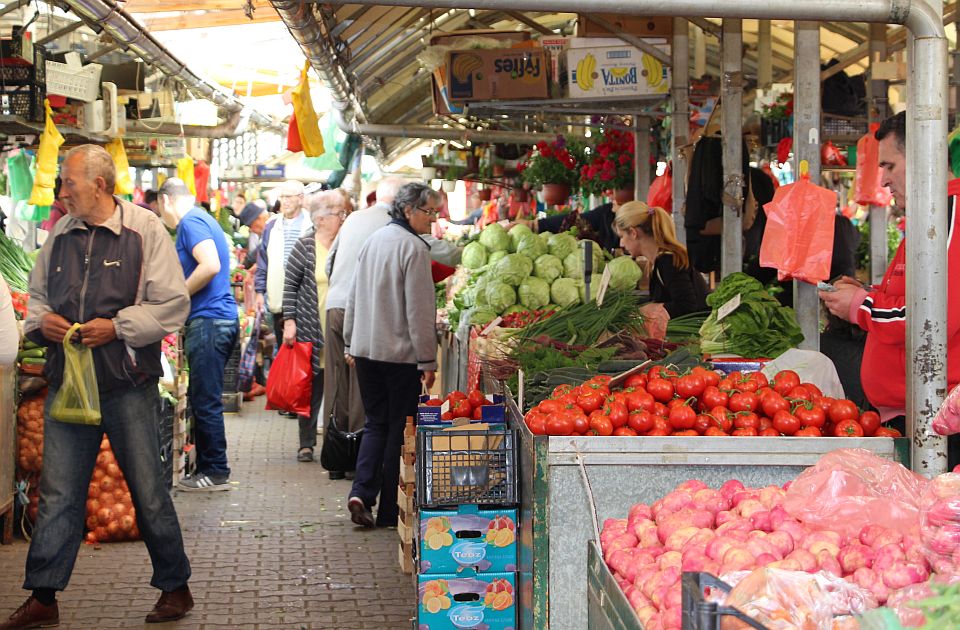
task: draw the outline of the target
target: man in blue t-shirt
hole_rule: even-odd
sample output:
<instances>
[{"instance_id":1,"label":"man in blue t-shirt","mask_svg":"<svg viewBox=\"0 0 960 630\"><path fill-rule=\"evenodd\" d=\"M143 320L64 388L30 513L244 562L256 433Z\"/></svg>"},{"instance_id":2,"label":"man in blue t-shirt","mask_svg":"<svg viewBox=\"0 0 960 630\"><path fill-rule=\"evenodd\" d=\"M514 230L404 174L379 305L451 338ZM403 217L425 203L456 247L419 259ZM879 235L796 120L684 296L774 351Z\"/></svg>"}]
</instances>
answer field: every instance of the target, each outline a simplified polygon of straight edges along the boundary
<instances>
[{"instance_id":1,"label":"man in blue t-shirt","mask_svg":"<svg viewBox=\"0 0 960 630\"><path fill-rule=\"evenodd\" d=\"M178 487L187 491L205 491L228 490L229 469L227 459L222 397L225 366L235 349L239 332L237 306L230 286L230 262L228 246L222 228L207 212L196 206L194 196L179 178L168 178L158 191L158 201L162 219L169 228L176 228L176 249L191 298L191 309L186 323L185 351L190 371L188 392L195 420L197 458L196 473L179 481Z\"/></svg>"}]
</instances>

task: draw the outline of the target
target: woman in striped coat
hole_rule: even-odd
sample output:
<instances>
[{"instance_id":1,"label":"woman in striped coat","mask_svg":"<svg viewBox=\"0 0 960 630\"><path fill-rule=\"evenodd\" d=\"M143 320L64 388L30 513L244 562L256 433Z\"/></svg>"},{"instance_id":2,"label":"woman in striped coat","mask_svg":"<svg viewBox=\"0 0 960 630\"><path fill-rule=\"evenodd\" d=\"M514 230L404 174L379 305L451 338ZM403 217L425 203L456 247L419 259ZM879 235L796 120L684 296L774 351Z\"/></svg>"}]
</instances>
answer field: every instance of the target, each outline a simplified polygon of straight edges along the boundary
<instances>
[{"instance_id":1,"label":"woman in striped coat","mask_svg":"<svg viewBox=\"0 0 960 630\"><path fill-rule=\"evenodd\" d=\"M284 328L283 333L283 343L291 345L296 341L313 343L312 358L313 380L310 416L298 416L300 444L297 459L301 462L314 462L314 450L317 440L318 418L321 407L323 392L323 330L326 311L325 305L328 283L325 271L328 252L346 215L346 207L341 195L333 191L326 191L309 197L308 206L315 229L314 233L300 238L292 249L285 271L283 303Z\"/></svg>"}]
</instances>

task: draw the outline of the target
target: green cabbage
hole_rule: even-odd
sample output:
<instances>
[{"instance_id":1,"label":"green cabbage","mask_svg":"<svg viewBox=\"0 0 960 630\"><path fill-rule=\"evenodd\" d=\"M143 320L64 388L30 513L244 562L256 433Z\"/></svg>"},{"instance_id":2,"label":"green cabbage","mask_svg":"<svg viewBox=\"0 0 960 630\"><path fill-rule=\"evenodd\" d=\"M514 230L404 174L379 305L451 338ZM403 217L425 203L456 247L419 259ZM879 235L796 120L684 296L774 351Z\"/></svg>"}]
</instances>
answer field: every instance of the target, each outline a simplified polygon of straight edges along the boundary
<instances>
[{"instance_id":1,"label":"green cabbage","mask_svg":"<svg viewBox=\"0 0 960 630\"><path fill-rule=\"evenodd\" d=\"M545 254L536 258L534 262L534 270L533 272L535 276L544 280L548 283L551 283L563 274L563 264L561 260L555 256L549 254Z\"/></svg>"},{"instance_id":2,"label":"green cabbage","mask_svg":"<svg viewBox=\"0 0 960 630\"><path fill-rule=\"evenodd\" d=\"M584 241L580 241L576 249L575 249L563 259L564 271L564 276L570 278L579 279L583 279L583 262L584 250L583 245ZM603 253L601 247L597 244L593 242L592 253L593 267L592 272L597 273L601 272L603 268Z\"/></svg>"},{"instance_id":3,"label":"green cabbage","mask_svg":"<svg viewBox=\"0 0 960 630\"><path fill-rule=\"evenodd\" d=\"M478 242L471 242L464 248L461 261L464 266L470 269L478 269L487 264L488 254L487 250L484 245Z\"/></svg>"},{"instance_id":4,"label":"green cabbage","mask_svg":"<svg viewBox=\"0 0 960 630\"><path fill-rule=\"evenodd\" d=\"M500 315L508 315L514 313L522 313L528 310L526 307L519 304L514 305L509 307Z\"/></svg>"},{"instance_id":5,"label":"green cabbage","mask_svg":"<svg viewBox=\"0 0 960 630\"><path fill-rule=\"evenodd\" d=\"M547 244L549 243L549 239L553 236L553 234L549 232L541 232L536 235Z\"/></svg>"},{"instance_id":6,"label":"green cabbage","mask_svg":"<svg viewBox=\"0 0 960 630\"><path fill-rule=\"evenodd\" d=\"M526 236L534 235L531 229L522 223L519 223L511 228L508 233L511 240L510 252L517 252L519 244L522 238Z\"/></svg>"},{"instance_id":7,"label":"green cabbage","mask_svg":"<svg viewBox=\"0 0 960 630\"><path fill-rule=\"evenodd\" d=\"M485 292L487 300L488 306L497 313L501 313L509 307L517 303L517 298L516 293L513 287L498 280L494 280L487 285Z\"/></svg>"},{"instance_id":8,"label":"green cabbage","mask_svg":"<svg viewBox=\"0 0 960 630\"><path fill-rule=\"evenodd\" d=\"M533 310L541 308L550 302L550 285L545 281L539 278L531 276L524 279L517 290L521 304L531 310Z\"/></svg>"},{"instance_id":9,"label":"green cabbage","mask_svg":"<svg viewBox=\"0 0 960 630\"><path fill-rule=\"evenodd\" d=\"M522 254L509 254L498 262L494 268L493 272L496 279L512 286L518 286L523 279L531 274L533 267L532 261L526 256Z\"/></svg>"},{"instance_id":10,"label":"green cabbage","mask_svg":"<svg viewBox=\"0 0 960 630\"><path fill-rule=\"evenodd\" d=\"M602 278L602 274L592 274L590 280L590 293L589 300L586 296L586 283L582 280L577 280L579 297L584 303L595 300L598 293L598 291Z\"/></svg>"},{"instance_id":11,"label":"green cabbage","mask_svg":"<svg viewBox=\"0 0 960 630\"><path fill-rule=\"evenodd\" d=\"M498 316L497 314L488 308L481 308L477 307L469 312L469 320L470 324L483 326L489 323Z\"/></svg>"},{"instance_id":12,"label":"green cabbage","mask_svg":"<svg viewBox=\"0 0 960 630\"><path fill-rule=\"evenodd\" d=\"M610 270L610 277L609 288L616 290L631 290L635 289L642 276L642 269L630 256L626 255L615 258L607 264Z\"/></svg>"},{"instance_id":13,"label":"green cabbage","mask_svg":"<svg viewBox=\"0 0 960 630\"><path fill-rule=\"evenodd\" d=\"M550 254L562 260L573 251L577 246L577 239L568 233L561 233L559 234L550 234L548 241L548 249Z\"/></svg>"},{"instance_id":14,"label":"green cabbage","mask_svg":"<svg viewBox=\"0 0 960 630\"><path fill-rule=\"evenodd\" d=\"M508 255L508 252L504 250L498 250L490 253L488 257L487 264L492 265L498 262L503 258Z\"/></svg>"},{"instance_id":15,"label":"green cabbage","mask_svg":"<svg viewBox=\"0 0 960 630\"><path fill-rule=\"evenodd\" d=\"M550 290L550 295L552 302L562 308L580 302L580 294L576 280L569 278L559 278L552 283Z\"/></svg>"},{"instance_id":16,"label":"green cabbage","mask_svg":"<svg viewBox=\"0 0 960 630\"><path fill-rule=\"evenodd\" d=\"M539 239L536 235L531 234L522 237L519 242L517 248L517 253L525 255L532 260L536 260L540 256L546 254L548 250L547 245L543 240Z\"/></svg>"},{"instance_id":17,"label":"green cabbage","mask_svg":"<svg viewBox=\"0 0 960 630\"><path fill-rule=\"evenodd\" d=\"M497 223L493 223L484 228L481 232L479 237L479 241L489 252L505 251L509 250L511 241L509 234L502 226Z\"/></svg>"}]
</instances>

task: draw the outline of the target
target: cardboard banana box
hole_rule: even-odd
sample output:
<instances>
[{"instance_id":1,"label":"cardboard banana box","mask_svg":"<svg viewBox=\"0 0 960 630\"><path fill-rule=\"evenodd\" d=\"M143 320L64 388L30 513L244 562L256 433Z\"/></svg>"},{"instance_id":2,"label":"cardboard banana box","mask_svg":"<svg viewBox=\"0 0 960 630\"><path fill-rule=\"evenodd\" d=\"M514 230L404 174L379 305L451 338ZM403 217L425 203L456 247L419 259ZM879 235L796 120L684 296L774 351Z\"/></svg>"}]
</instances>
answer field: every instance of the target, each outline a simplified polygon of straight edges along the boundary
<instances>
[{"instance_id":1,"label":"cardboard banana box","mask_svg":"<svg viewBox=\"0 0 960 630\"><path fill-rule=\"evenodd\" d=\"M568 88L570 98L590 98L620 96L643 96L666 95L670 88L670 69L654 57L631 46L617 46L613 47L583 48L572 48L567 51Z\"/></svg>"},{"instance_id":2,"label":"cardboard banana box","mask_svg":"<svg viewBox=\"0 0 960 630\"><path fill-rule=\"evenodd\" d=\"M479 49L450 51L447 55L446 76L449 97L453 101L473 101L548 98L548 84L549 64L543 50L538 48L510 48L506 49Z\"/></svg>"}]
</instances>

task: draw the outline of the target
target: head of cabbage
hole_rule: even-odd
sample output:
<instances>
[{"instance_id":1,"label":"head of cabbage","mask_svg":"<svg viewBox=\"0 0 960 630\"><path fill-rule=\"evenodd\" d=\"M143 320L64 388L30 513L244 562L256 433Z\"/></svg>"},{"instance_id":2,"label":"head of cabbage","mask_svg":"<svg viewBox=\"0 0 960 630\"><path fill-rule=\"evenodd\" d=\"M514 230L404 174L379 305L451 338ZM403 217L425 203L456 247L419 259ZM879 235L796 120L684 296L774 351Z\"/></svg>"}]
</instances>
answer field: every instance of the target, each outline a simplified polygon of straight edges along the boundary
<instances>
[{"instance_id":1,"label":"head of cabbage","mask_svg":"<svg viewBox=\"0 0 960 630\"><path fill-rule=\"evenodd\" d=\"M551 301L562 308L578 303L580 300L580 294L576 280L569 278L558 278L552 284L550 288L550 293Z\"/></svg>"},{"instance_id":2,"label":"head of cabbage","mask_svg":"<svg viewBox=\"0 0 960 630\"><path fill-rule=\"evenodd\" d=\"M514 252L518 251L518 247L521 239L526 236L535 235L529 227L521 223L518 223L511 228L508 233L511 240L510 251Z\"/></svg>"},{"instance_id":3,"label":"head of cabbage","mask_svg":"<svg viewBox=\"0 0 960 630\"><path fill-rule=\"evenodd\" d=\"M533 267L532 261L526 256L522 254L509 254L500 260L493 269L494 275L497 279L512 286L518 286L523 279L531 274Z\"/></svg>"},{"instance_id":4,"label":"head of cabbage","mask_svg":"<svg viewBox=\"0 0 960 630\"><path fill-rule=\"evenodd\" d=\"M533 272L535 276L544 280L548 283L551 283L562 275L563 271L563 265L561 260L555 256L548 254L543 254L535 259Z\"/></svg>"},{"instance_id":5,"label":"head of cabbage","mask_svg":"<svg viewBox=\"0 0 960 630\"><path fill-rule=\"evenodd\" d=\"M609 289L626 291L635 289L642 276L642 271L639 265L629 256L620 256L610 261L607 265L610 271Z\"/></svg>"},{"instance_id":6,"label":"head of cabbage","mask_svg":"<svg viewBox=\"0 0 960 630\"><path fill-rule=\"evenodd\" d=\"M579 279L583 279L584 261L584 245L585 241L580 241L575 249L563 259L564 269L564 276L570 278ZM592 273L598 273L602 271L604 259L602 249L597 243L592 243Z\"/></svg>"},{"instance_id":7,"label":"head of cabbage","mask_svg":"<svg viewBox=\"0 0 960 630\"><path fill-rule=\"evenodd\" d=\"M531 310L539 309L550 302L550 286L545 280L532 276L524 279L521 283L517 290L519 298L521 304Z\"/></svg>"},{"instance_id":8,"label":"head of cabbage","mask_svg":"<svg viewBox=\"0 0 960 630\"><path fill-rule=\"evenodd\" d=\"M561 233L559 234L551 234L548 240L548 250L550 254L562 260L577 247L577 239L568 233Z\"/></svg>"},{"instance_id":9,"label":"head of cabbage","mask_svg":"<svg viewBox=\"0 0 960 630\"><path fill-rule=\"evenodd\" d=\"M517 246L517 253L525 255L532 260L536 260L538 257L547 253L547 247L546 243L535 235L529 234L521 238Z\"/></svg>"},{"instance_id":10,"label":"head of cabbage","mask_svg":"<svg viewBox=\"0 0 960 630\"><path fill-rule=\"evenodd\" d=\"M502 313L509 307L517 303L517 298L516 293L513 287L498 280L495 280L487 284L485 292L488 307L497 313Z\"/></svg>"},{"instance_id":11,"label":"head of cabbage","mask_svg":"<svg viewBox=\"0 0 960 630\"><path fill-rule=\"evenodd\" d=\"M462 253L461 261L464 266L470 269L478 269L487 264L488 256L487 249L480 242L472 242L467 244Z\"/></svg>"},{"instance_id":12,"label":"head of cabbage","mask_svg":"<svg viewBox=\"0 0 960 630\"><path fill-rule=\"evenodd\" d=\"M498 250L490 253L487 260L487 265L493 265L498 262L509 254L506 250Z\"/></svg>"},{"instance_id":13,"label":"head of cabbage","mask_svg":"<svg viewBox=\"0 0 960 630\"><path fill-rule=\"evenodd\" d=\"M502 226L497 223L493 223L484 228L481 232L478 240L489 252L508 251L510 247L511 241L509 234Z\"/></svg>"},{"instance_id":14,"label":"head of cabbage","mask_svg":"<svg viewBox=\"0 0 960 630\"><path fill-rule=\"evenodd\" d=\"M469 315L469 323L473 325L479 325L484 326L497 317L497 314L495 313L487 307L477 307L468 311Z\"/></svg>"}]
</instances>

